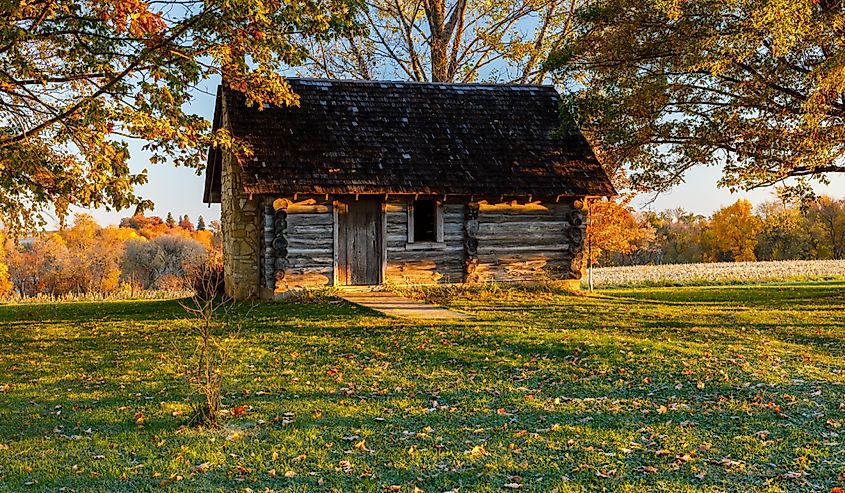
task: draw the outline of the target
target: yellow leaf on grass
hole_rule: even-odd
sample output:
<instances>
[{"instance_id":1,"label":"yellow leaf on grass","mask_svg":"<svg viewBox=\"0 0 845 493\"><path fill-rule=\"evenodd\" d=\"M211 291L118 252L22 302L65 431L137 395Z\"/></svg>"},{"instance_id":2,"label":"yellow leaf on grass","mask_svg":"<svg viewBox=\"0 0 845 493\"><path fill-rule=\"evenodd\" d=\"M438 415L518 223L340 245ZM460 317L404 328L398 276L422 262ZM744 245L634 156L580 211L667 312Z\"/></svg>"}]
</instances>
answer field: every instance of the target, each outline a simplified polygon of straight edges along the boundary
<instances>
[{"instance_id":1,"label":"yellow leaf on grass","mask_svg":"<svg viewBox=\"0 0 845 493\"><path fill-rule=\"evenodd\" d=\"M483 445L476 445L470 450L465 452L465 454L475 457L480 457L486 455L487 451Z\"/></svg>"}]
</instances>

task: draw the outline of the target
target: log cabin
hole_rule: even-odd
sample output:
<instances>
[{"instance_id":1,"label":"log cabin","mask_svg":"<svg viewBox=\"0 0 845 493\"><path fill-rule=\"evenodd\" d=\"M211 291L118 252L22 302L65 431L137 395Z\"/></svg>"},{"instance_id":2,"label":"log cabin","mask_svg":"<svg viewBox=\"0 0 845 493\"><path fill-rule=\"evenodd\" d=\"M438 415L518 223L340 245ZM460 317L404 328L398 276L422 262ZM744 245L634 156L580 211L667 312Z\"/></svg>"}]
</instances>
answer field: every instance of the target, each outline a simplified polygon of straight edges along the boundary
<instances>
[{"instance_id":1,"label":"log cabin","mask_svg":"<svg viewBox=\"0 0 845 493\"><path fill-rule=\"evenodd\" d=\"M581 277L586 224L585 205L589 199L616 193L586 139L577 128L561 128L559 95L552 86L426 83L287 79L299 99L299 106L249 108L242 93L219 87L213 124L249 144L249 158L211 147L205 175L204 202L221 204L225 290L236 299L283 297L293 291L328 286L502 282L527 282L552 279L577 281Z\"/></svg>"}]
</instances>

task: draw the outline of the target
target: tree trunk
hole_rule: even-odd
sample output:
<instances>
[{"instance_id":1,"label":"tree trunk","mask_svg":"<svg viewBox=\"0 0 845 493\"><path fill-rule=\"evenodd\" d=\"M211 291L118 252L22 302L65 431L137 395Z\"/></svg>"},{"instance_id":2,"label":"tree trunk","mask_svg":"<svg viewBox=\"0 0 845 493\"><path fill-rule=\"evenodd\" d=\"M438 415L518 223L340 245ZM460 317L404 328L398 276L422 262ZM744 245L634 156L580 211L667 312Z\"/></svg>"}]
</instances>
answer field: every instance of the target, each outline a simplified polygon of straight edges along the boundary
<instances>
[{"instance_id":1,"label":"tree trunk","mask_svg":"<svg viewBox=\"0 0 845 493\"><path fill-rule=\"evenodd\" d=\"M427 0L425 9L428 20L431 37L430 47L431 67L431 78L433 82L449 82L447 53L450 34L447 30L446 21L445 0Z\"/></svg>"},{"instance_id":2,"label":"tree trunk","mask_svg":"<svg viewBox=\"0 0 845 493\"><path fill-rule=\"evenodd\" d=\"M442 39L434 38L433 36L431 46L431 77L433 82L450 82L448 74L447 53L446 43Z\"/></svg>"}]
</instances>

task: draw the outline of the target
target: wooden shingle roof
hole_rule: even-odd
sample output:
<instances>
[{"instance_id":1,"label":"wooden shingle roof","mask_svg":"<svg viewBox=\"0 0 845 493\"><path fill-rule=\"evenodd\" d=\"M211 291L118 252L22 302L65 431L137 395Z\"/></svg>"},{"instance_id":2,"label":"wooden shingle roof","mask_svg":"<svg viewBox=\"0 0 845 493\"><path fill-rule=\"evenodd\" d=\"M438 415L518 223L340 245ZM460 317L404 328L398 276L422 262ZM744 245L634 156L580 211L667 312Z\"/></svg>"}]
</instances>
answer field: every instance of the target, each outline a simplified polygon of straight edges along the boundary
<instances>
[{"instance_id":1,"label":"wooden shingle roof","mask_svg":"<svg viewBox=\"0 0 845 493\"><path fill-rule=\"evenodd\" d=\"M243 164L245 194L335 193L418 193L491 195L578 196L614 195L613 187L583 135L576 129L560 133L559 96L551 86L455 84L287 79L300 98L300 107L267 107L263 111L245 105L243 94L220 88L214 126L219 127L224 106L230 131L253 146L254 159ZM205 202L219 201L220 151L210 150L207 172Z\"/></svg>"}]
</instances>

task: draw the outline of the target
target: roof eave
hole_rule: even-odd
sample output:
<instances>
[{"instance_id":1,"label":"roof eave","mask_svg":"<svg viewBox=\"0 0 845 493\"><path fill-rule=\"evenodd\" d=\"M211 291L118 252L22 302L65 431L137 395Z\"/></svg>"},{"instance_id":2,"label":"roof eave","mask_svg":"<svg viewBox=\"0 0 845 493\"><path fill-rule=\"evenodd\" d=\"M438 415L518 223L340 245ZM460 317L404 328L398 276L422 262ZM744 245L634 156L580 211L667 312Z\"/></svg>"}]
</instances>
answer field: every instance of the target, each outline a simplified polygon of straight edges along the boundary
<instances>
[{"instance_id":1,"label":"roof eave","mask_svg":"<svg viewBox=\"0 0 845 493\"><path fill-rule=\"evenodd\" d=\"M221 202L221 190L220 185L222 158L222 151L213 145L209 146L205 172L205 180L203 198L203 202L208 204ZM215 104L212 132L216 132L222 126L222 100L223 86L218 86Z\"/></svg>"}]
</instances>

